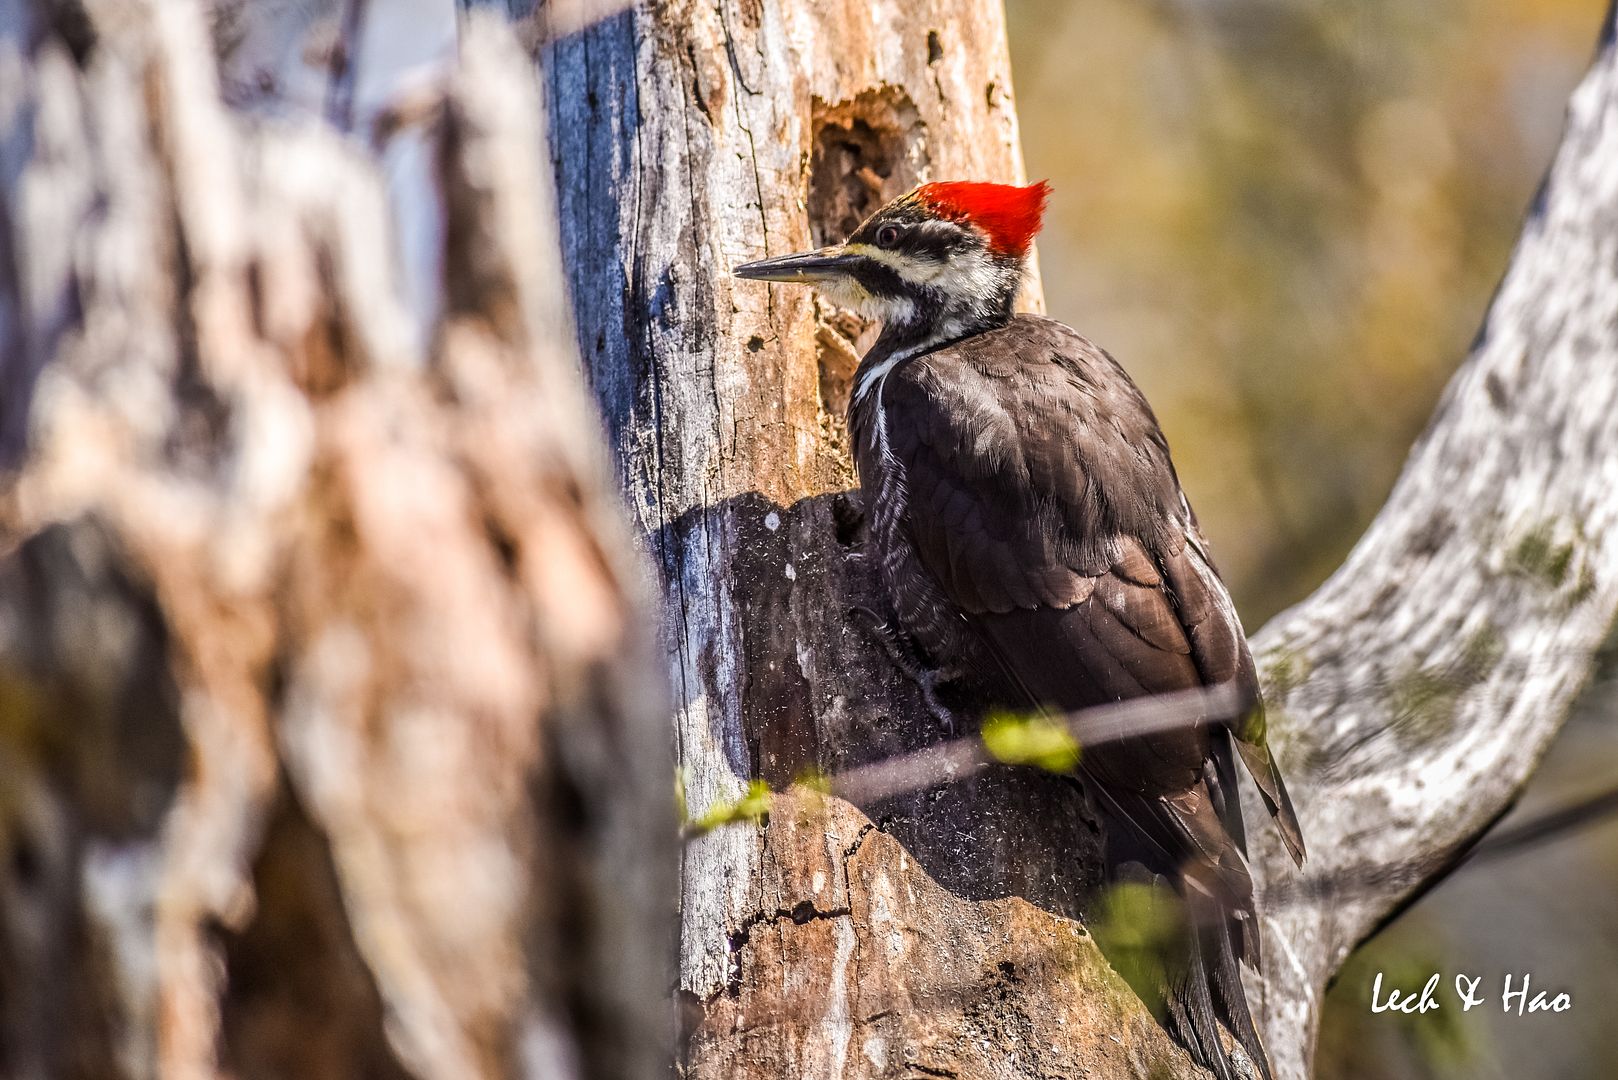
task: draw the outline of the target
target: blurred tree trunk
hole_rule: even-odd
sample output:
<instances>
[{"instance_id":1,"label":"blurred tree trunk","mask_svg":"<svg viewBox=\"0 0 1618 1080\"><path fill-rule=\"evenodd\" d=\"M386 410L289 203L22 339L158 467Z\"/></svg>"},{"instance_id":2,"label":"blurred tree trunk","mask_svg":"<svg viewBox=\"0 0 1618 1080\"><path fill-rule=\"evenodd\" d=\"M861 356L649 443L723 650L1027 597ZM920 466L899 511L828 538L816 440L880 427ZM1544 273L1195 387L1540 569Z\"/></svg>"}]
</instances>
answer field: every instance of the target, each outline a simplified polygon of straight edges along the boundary
<instances>
[{"instance_id":1,"label":"blurred tree trunk","mask_svg":"<svg viewBox=\"0 0 1618 1080\"><path fill-rule=\"evenodd\" d=\"M377 134L412 125L432 151L440 278L435 312L418 319L397 298L394 233L375 161L311 119L247 125L222 106L202 7L172 0L5 5L0 40L0 468L0 1043L0 1072L8 1077L641 1078L665 1077L674 830L665 706L636 564L571 342L537 88L520 48L497 21L469 23L460 70L413 91Z\"/></svg>"},{"instance_id":2,"label":"blurred tree trunk","mask_svg":"<svg viewBox=\"0 0 1618 1080\"><path fill-rule=\"evenodd\" d=\"M662 568L685 794L693 812L735 813L754 778L781 790L808 771L829 773L936 741L938 729L850 612L876 604L872 571L858 559L859 518L842 417L864 326L801 290L731 282L731 265L838 239L880 202L924 178L1022 178L999 3L805 3L795 0L646 4L556 43L544 56L566 253L586 358L631 501ZM1281 1077L1306 1077L1324 988L1351 948L1446 867L1508 806L1569 709L1618 605L1618 289L1610 254L1618 167L1618 93L1610 34L1573 110L1567 139L1484 329L1385 511L1340 574L1258 637L1279 746L1316 857L1301 884L1262 827L1255 854L1268 881L1265 970L1249 989ZM1096 879L1097 824L1080 791L1060 778L1004 769L857 807L794 787L761 823L713 829L686 847L680 981L688 1077L1190 1075L1196 1072L1108 967L1083 927L1104 905Z\"/></svg>"}]
</instances>

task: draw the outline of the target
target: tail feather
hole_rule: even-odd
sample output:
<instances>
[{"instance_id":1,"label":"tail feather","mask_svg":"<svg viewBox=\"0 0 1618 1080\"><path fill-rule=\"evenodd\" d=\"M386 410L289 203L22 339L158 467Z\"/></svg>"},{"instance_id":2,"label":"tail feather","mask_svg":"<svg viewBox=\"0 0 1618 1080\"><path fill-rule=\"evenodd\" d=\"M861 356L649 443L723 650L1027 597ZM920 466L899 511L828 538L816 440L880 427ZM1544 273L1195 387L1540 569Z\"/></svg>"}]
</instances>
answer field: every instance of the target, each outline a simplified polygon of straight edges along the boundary
<instances>
[{"instance_id":1,"label":"tail feather","mask_svg":"<svg viewBox=\"0 0 1618 1080\"><path fill-rule=\"evenodd\" d=\"M1195 1060L1214 1073L1218 1080L1238 1080L1222 1040L1212 992L1213 984L1205 963L1206 935L1197 927L1184 941L1189 947L1177 985L1171 986L1168 1012L1171 1029Z\"/></svg>"},{"instance_id":2,"label":"tail feather","mask_svg":"<svg viewBox=\"0 0 1618 1080\"><path fill-rule=\"evenodd\" d=\"M1150 881L1160 886L1172 883L1179 900L1185 932L1161 942L1159 1003L1166 1026L1193 1059L1221 1080L1273 1080L1270 1065L1241 983L1241 964L1257 967L1259 936L1251 888L1240 846L1231 839L1241 836L1240 810L1234 799L1233 764L1229 744L1215 744L1201 798L1150 799L1111 796L1108 800L1126 813L1127 833L1114 839L1116 855L1147 871ZM1251 1071L1234 1065L1220 1029L1225 1029L1252 1063ZM1114 860L1115 873L1124 865Z\"/></svg>"},{"instance_id":3,"label":"tail feather","mask_svg":"<svg viewBox=\"0 0 1618 1080\"><path fill-rule=\"evenodd\" d=\"M1225 902L1194 886L1179 885L1177 903L1171 903L1180 932L1155 935L1156 955L1145 965L1126 953L1119 970L1195 1063L1210 1071L1219 1080L1274 1080L1266 1051L1253 1021L1241 981L1246 919L1235 916ZM1167 875L1155 874L1137 862L1120 868L1122 883L1149 885L1162 892L1151 894L1166 898L1170 881ZM1166 908L1153 900L1137 912L1147 925L1158 926ZM1105 952L1110 944L1104 932L1097 935ZM1229 1047L1231 1041L1243 1051L1238 1056ZM1126 944L1133 936L1125 934L1120 942Z\"/></svg>"},{"instance_id":4,"label":"tail feather","mask_svg":"<svg viewBox=\"0 0 1618 1080\"><path fill-rule=\"evenodd\" d=\"M1247 935L1257 940L1252 917L1233 918L1221 912L1211 910L1208 914L1213 923L1198 928L1199 947L1206 961L1211 961L1212 989L1216 1010L1228 1029L1243 1048L1262 1080L1273 1080L1266 1051L1254 1024L1241 981L1240 958L1246 954L1242 942Z\"/></svg>"},{"instance_id":5,"label":"tail feather","mask_svg":"<svg viewBox=\"0 0 1618 1080\"><path fill-rule=\"evenodd\" d=\"M1253 1022L1240 977L1242 926L1220 904L1191 896L1187 897L1187 910L1191 923L1190 932L1179 941L1186 954L1174 967L1179 976L1171 979L1165 1004L1170 1030L1193 1059L1221 1080L1274 1080L1266 1050ZM1232 1036L1252 1065L1252 1074L1237 1069L1223 1041L1221 1026Z\"/></svg>"},{"instance_id":6,"label":"tail feather","mask_svg":"<svg viewBox=\"0 0 1618 1080\"><path fill-rule=\"evenodd\" d=\"M1273 756L1265 742L1249 742L1238 735L1234 740L1236 747L1255 782L1276 826L1282 840L1297 865L1301 866L1305 860L1306 853L1300 825L1292 803Z\"/></svg>"}]
</instances>

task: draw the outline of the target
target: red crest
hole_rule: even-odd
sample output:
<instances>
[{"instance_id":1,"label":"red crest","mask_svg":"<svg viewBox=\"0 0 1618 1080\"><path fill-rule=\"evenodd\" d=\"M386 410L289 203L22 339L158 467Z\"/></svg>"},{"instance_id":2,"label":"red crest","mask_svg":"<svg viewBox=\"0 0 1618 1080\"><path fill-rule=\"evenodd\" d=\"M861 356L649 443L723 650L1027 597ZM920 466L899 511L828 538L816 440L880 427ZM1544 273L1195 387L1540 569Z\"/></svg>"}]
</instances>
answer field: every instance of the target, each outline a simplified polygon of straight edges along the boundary
<instances>
[{"instance_id":1,"label":"red crest","mask_svg":"<svg viewBox=\"0 0 1618 1080\"><path fill-rule=\"evenodd\" d=\"M917 189L917 197L935 213L958 222L970 222L988 234L991 248L999 254L1021 257L1026 254L1035 235L1039 231L1050 187L1046 180L1023 186L967 181L926 183Z\"/></svg>"}]
</instances>

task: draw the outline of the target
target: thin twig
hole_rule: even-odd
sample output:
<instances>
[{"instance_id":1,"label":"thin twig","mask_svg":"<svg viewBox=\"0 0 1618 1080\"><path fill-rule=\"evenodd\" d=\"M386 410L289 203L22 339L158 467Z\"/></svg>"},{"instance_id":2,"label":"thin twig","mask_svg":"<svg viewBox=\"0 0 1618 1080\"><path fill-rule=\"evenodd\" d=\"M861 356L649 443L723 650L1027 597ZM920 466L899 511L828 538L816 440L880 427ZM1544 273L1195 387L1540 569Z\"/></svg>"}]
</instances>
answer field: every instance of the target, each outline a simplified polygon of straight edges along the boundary
<instances>
[{"instance_id":1,"label":"thin twig","mask_svg":"<svg viewBox=\"0 0 1618 1080\"><path fill-rule=\"evenodd\" d=\"M1339 900L1410 887L1424 881L1448 861L1439 855L1388 864L1359 864L1328 873L1275 883L1264 889L1259 903L1268 908L1297 902ZM1618 813L1618 786L1570 803L1483 838L1453 866L1455 870L1509 856L1563 838L1576 831L1602 823Z\"/></svg>"},{"instance_id":2,"label":"thin twig","mask_svg":"<svg viewBox=\"0 0 1618 1080\"><path fill-rule=\"evenodd\" d=\"M1241 693L1233 684L1224 684L1098 706L1070 713L1061 719L1081 749L1206 722L1209 717L1234 715L1241 707ZM839 772L829 777L829 791L857 805L969 777L996 762L980 738L973 736L956 739Z\"/></svg>"}]
</instances>

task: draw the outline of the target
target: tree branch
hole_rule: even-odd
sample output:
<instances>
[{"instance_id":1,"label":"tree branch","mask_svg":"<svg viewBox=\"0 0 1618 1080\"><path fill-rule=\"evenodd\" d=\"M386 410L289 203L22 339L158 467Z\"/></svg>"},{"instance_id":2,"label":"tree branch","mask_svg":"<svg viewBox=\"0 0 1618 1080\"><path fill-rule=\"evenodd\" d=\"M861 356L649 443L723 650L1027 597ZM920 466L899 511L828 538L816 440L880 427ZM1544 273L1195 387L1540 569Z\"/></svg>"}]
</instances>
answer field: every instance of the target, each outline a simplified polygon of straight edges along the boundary
<instances>
[{"instance_id":1,"label":"tree branch","mask_svg":"<svg viewBox=\"0 0 1618 1080\"><path fill-rule=\"evenodd\" d=\"M1452 381L1382 512L1338 572L1308 600L1277 617L1254 641L1269 698L1278 714L1273 727L1311 847L1309 874L1329 876L1356 865L1427 865L1428 873L1315 905L1292 905L1267 917L1263 986L1255 988L1280 1076L1307 1076L1324 987L1350 951L1403 901L1456 859L1514 800L1583 688L1618 610L1618 270L1611 253L1618 230L1618 55L1609 36L1570 105L1566 133L1470 357ZM1288 876L1279 843L1265 837L1262 863L1273 880Z\"/></svg>"}]
</instances>

